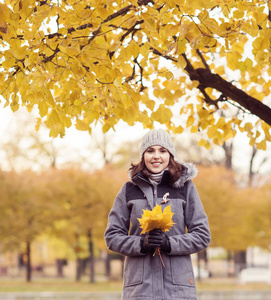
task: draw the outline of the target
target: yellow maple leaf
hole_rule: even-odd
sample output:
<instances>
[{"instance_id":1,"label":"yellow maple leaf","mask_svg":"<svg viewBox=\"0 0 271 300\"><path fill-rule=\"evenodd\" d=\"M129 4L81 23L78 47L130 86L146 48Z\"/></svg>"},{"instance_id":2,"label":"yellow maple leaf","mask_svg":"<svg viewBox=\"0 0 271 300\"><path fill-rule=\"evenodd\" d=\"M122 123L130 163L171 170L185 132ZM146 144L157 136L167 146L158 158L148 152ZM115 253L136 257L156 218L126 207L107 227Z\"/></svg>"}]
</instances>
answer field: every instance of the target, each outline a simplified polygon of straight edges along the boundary
<instances>
[{"instance_id":1,"label":"yellow maple leaf","mask_svg":"<svg viewBox=\"0 0 271 300\"><path fill-rule=\"evenodd\" d=\"M142 218L138 218L139 223L142 230L141 234L143 234L150 231L154 229L160 229L163 231L169 231L170 228L175 224L172 220L172 217L174 213L172 213L171 209L171 205L167 206L162 213L162 210L161 205L157 204L152 211L148 210L143 210Z\"/></svg>"},{"instance_id":2,"label":"yellow maple leaf","mask_svg":"<svg viewBox=\"0 0 271 300\"><path fill-rule=\"evenodd\" d=\"M173 114L171 110L163 104L160 104L160 105L156 111L152 112L152 113L151 117L155 119L162 124L166 123L167 122L172 118Z\"/></svg>"}]
</instances>

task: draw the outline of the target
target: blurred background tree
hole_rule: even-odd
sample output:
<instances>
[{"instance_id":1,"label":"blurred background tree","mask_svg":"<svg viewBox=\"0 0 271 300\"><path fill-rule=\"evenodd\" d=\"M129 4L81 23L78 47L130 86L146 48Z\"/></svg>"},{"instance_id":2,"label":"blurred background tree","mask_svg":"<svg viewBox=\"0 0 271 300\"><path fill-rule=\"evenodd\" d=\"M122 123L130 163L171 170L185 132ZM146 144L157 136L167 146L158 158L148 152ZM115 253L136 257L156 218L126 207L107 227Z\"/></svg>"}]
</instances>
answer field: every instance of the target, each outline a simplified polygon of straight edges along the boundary
<instances>
[{"instance_id":1,"label":"blurred background tree","mask_svg":"<svg viewBox=\"0 0 271 300\"><path fill-rule=\"evenodd\" d=\"M138 151L139 141L123 143L112 154L107 152L117 148L110 146L116 142L109 138L107 144L106 151L99 149L104 167L99 169L93 165L91 170L83 170L81 163L83 157L78 151L78 164L62 165L51 167L49 163L38 171L20 170L1 171L0 193L1 191L0 230L2 252L12 249L21 253L26 253L28 266L27 279L31 281L31 244L46 236L51 240L55 240L54 245L59 245L54 254L59 263L59 275L62 274L63 263L73 257L77 260L76 279L79 280L86 272L86 266L90 282L95 281L95 272L94 257L106 249L103 238L107 217L115 197L122 184L129 179L127 172L131 161L135 162L139 160ZM184 135L175 137L178 158L195 162L199 168L199 174L195 181L205 208L208 215L211 229L213 247L223 247L232 256L245 252L248 246L259 246L268 250L270 238L270 184L268 184L268 174L255 174L254 186L249 186L249 174L248 169L244 178L238 174L238 168L224 166L228 160L234 166L236 151L232 146L231 159L227 160L224 149L219 147L213 147L211 151L199 146L197 142ZM240 260L236 260L236 266L241 264ZM105 155L112 160L104 159ZM64 251L65 246L70 250ZM28 159L22 155L21 159ZM248 155L248 166L250 160Z\"/></svg>"},{"instance_id":2,"label":"blurred background tree","mask_svg":"<svg viewBox=\"0 0 271 300\"><path fill-rule=\"evenodd\" d=\"M55 212L58 210L57 203L50 198L48 200L47 190L45 186L45 182L43 176L32 171L26 171L22 173L8 172L2 172L1 188L3 191L0 204L1 208L0 216L1 215L0 231L1 237L1 244L4 250L19 249L25 253L26 261L26 277L27 281L31 281L31 244L39 235L45 232L48 227L50 227L55 220ZM20 248L24 246L24 250Z\"/></svg>"}]
</instances>

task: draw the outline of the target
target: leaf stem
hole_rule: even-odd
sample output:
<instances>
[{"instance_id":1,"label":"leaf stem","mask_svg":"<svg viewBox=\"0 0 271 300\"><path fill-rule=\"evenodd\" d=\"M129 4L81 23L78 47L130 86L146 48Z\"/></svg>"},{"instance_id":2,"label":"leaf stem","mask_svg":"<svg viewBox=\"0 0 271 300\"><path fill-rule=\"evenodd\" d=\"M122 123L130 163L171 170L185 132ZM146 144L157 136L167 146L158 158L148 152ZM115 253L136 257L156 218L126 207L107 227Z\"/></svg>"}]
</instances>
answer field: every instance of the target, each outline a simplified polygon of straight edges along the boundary
<instances>
[{"instance_id":1,"label":"leaf stem","mask_svg":"<svg viewBox=\"0 0 271 300\"><path fill-rule=\"evenodd\" d=\"M155 254L158 254L162 263L163 267L166 268L161 255L160 248L156 248L154 253L153 256L155 256Z\"/></svg>"}]
</instances>

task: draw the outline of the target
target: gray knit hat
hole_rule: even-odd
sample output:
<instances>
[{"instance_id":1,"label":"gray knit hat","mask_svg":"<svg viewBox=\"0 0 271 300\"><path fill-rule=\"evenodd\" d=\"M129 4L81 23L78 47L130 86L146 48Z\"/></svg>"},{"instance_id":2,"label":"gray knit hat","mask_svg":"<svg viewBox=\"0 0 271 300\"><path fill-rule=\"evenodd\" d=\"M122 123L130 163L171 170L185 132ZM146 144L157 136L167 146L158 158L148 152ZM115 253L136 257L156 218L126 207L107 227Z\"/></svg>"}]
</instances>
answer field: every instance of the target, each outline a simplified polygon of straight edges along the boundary
<instances>
[{"instance_id":1,"label":"gray knit hat","mask_svg":"<svg viewBox=\"0 0 271 300\"><path fill-rule=\"evenodd\" d=\"M141 158L142 156L149 146L159 145L165 148L174 156L175 156L175 148L172 139L169 134L169 133L162 129L154 129L144 135L141 145L140 150L140 154Z\"/></svg>"}]
</instances>

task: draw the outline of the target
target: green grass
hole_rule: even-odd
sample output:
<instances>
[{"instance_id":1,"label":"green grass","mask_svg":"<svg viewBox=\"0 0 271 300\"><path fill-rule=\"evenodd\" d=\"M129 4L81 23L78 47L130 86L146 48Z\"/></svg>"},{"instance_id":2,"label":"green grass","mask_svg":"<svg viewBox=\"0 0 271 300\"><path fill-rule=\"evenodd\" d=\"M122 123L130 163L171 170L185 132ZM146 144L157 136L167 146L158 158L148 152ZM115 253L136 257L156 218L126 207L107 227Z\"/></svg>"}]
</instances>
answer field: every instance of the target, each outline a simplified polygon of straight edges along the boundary
<instances>
[{"instance_id":1,"label":"green grass","mask_svg":"<svg viewBox=\"0 0 271 300\"><path fill-rule=\"evenodd\" d=\"M81 282L75 282L74 279L70 279L64 278L65 279L53 278L34 278L32 282L28 283L23 279L14 279L0 278L0 292L69 292L120 292L122 288L122 281L117 281L105 282L89 283L87 279L84 278ZM242 290L260 290L262 291L267 290L271 291L271 285L261 284L255 284L243 285L239 284L235 279L226 279L228 278L220 279L213 278L200 281L202 282L197 282L197 287L198 291L216 291L221 290L225 291Z\"/></svg>"},{"instance_id":2,"label":"green grass","mask_svg":"<svg viewBox=\"0 0 271 300\"><path fill-rule=\"evenodd\" d=\"M238 283L238 279L230 278L213 278L209 279L205 279L200 282L196 282L198 291L232 291L236 290L245 291L254 291L258 290L263 291L271 291L271 285L268 285L264 283L258 283L242 284Z\"/></svg>"},{"instance_id":3,"label":"green grass","mask_svg":"<svg viewBox=\"0 0 271 300\"><path fill-rule=\"evenodd\" d=\"M113 291L121 291L122 287L122 282L104 282L90 283L86 281L76 282L72 279L33 279L32 282L26 282L22 279L0 279L0 292L45 292L43 291L52 292L97 292L104 291L102 292Z\"/></svg>"}]
</instances>

